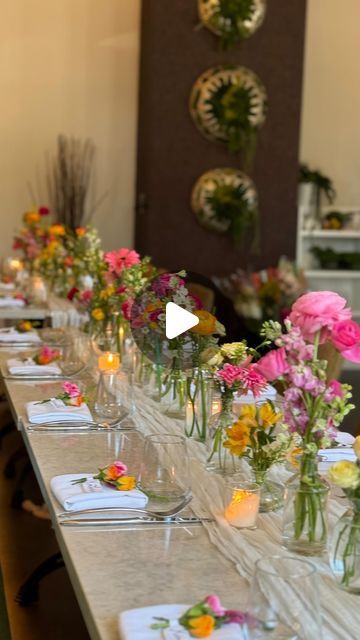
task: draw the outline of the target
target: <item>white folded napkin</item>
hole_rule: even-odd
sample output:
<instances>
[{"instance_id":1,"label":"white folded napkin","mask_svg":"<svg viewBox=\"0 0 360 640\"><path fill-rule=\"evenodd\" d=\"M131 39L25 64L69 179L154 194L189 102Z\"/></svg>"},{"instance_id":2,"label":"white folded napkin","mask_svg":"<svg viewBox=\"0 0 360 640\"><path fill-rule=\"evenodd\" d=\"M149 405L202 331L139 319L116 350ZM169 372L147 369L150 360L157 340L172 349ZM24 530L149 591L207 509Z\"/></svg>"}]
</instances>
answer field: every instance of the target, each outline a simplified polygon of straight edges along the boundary
<instances>
[{"instance_id":1,"label":"white folded napkin","mask_svg":"<svg viewBox=\"0 0 360 640\"><path fill-rule=\"evenodd\" d=\"M35 331L21 332L17 331L15 328L11 327L12 328L7 328L0 330L0 342L11 343L15 342L24 343L40 343L41 341L40 337Z\"/></svg>"},{"instance_id":2,"label":"white folded napkin","mask_svg":"<svg viewBox=\"0 0 360 640\"><path fill-rule=\"evenodd\" d=\"M5 297L0 297L0 307L11 307L20 308L25 306L25 301L22 299L16 298L9 296L3 296Z\"/></svg>"},{"instance_id":3,"label":"white folded napkin","mask_svg":"<svg viewBox=\"0 0 360 640\"><path fill-rule=\"evenodd\" d=\"M125 611L119 614L119 628L121 640L187 640L191 637L187 630L176 622L191 605L171 604L173 605L158 605L134 609ZM211 640L241 640L242 636L241 630L238 624L228 624L214 631L211 636ZM150 625L157 622L153 617L168 618L171 622L171 627L162 631L150 629Z\"/></svg>"},{"instance_id":4,"label":"white folded napkin","mask_svg":"<svg viewBox=\"0 0 360 640\"><path fill-rule=\"evenodd\" d=\"M7 366L8 370L11 375L61 375L61 370L59 366L54 362L44 365L36 364L32 358L28 358L25 360L15 359L11 359L7 360Z\"/></svg>"},{"instance_id":5,"label":"white folded napkin","mask_svg":"<svg viewBox=\"0 0 360 640\"><path fill-rule=\"evenodd\" d=\"M341 444L343 445L350 446L354 443L355 439L355 438L352 434L345 432L338 431L336 438L336 442Z\"/></svg>"},{"instance_id":6,"label":"white folded napkin","mask_svg":"<svg viewBox=\"0 0 360 640\"><path fill-rule=\"evenodd\" d=\"M94 474L85 473L83 474L68 474L56 476L52 478L50 484L52 492L58 501L66 511L76 511L94 508L102 508L104 509L113 507L136 508L142 509L146 504L148 500L147 496L139 490L135 489L128 491L118 491L114 487L108 486L93 478ZM86 483L72 484L72 481L87 477Z\"/></svg>"},{"instance_id":7,"label":"white folded napkin","mask_svg":"<svg viewBox=\"0 0 360 640\"><path fill-rule=\"evenodd\" d=\"M4 283L6 282L0 282L0 292L1 290L1 289L7 291L11 291L15 289L15 284L12 282Z\"/></svg>"},{"instance_id":8,"label":"white folded napkin","mask_svg":"<svg viewBox=\"0 0 360 640\"><path fill-rule=\"evenodd\" d=\"M26 404L26 409L29 421L32 424L43 424L60 421L63 422L76 422L93 421L91 413L87 405L83 402L79 407L75 406L68 406L61 400L54 398L44 403L39 403L39 401L30 402Z\"/></svg>"},{"instance_id":9,"label":"white folded napkin","mask_svg":"<svg viewBox=\"0 0 360 640\"><path fill-rule=\"evenodd\" d=\"M323 463L324 462L328 462L332 463L336 462L340 460L345 460L356 461L356 456L352 447L346 447L342 446L338 447L326 449L319 449L319 455Z\"/></svg>"}]
</instances>

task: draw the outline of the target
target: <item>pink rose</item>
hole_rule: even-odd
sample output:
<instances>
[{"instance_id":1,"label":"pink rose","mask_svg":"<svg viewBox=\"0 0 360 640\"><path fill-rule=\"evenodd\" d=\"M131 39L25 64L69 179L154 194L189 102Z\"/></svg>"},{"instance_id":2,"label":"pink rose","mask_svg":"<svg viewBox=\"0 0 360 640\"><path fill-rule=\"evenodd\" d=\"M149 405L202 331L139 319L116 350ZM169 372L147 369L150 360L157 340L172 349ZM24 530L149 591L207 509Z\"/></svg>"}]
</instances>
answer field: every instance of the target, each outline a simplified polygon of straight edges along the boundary
<instances>
[{"instance_id":1,"label":"pink rose","mask_svg":"<svg viewBox=\"0 0 360 640\"><path fill-rule=\"evenodd\" d=\"M213 613L217 616L223 616L225 613L225 609L221 604L220 600L218 596L214 594L211 594L205 598L205 602L211 609Z\"/></svg>"},{"instance_id":2,"label":"pink rose","mask_svg":"<svg viewBox=\"0 0 360 640\"><path fill-rule=\"evenodd\" d=\"M74 398L80 395L80 390L77 384L73 383L67 381L62 384L62 387L65 393L67 393L70 397Z\"/></svg>"},{"instance_id":3,"label":"pink rose","mask_svg":"<svg viewBox=\"0 0 360 640\"><path fill-rule=\"evenodd\" d=\"M121 476L127 473L128 469L128 467L121 461L116 460L115 462L114 460L113 466L117 471L119 475L120 476Z\"/></svg>"},{"instance_id":4,"label":"pink rose","mask_svg":"<svg viewBox=\"0 0 360 640\"><path fill-rule=\"evenodd\" d=\"M335 292L327 291L308 292L302 296L293 304L291 312L288 318L295 326L299 327L305 339L313 340L316 333L321 332L321 342L324 342L329 336L334 326L339 322L351 319L351 312L350 308L346 308L346 300Z\"/></svg>"},{"instance_id":5,"label":"pink rose","mask_svg":"<svg viewBox=\"0 0 360 640\"><path fill-rule=\"evenodd\" d=\"M286 360L286 352L284 346L275 350L270 351L269 353L264 356L254 365L259 373L263 375L268 381L272 381L278 378L289 371L289 366Z\"/></svg>"},{"instance_id":6,"label":"pink rose","mask_svg":"<svg viewBox=\"0 0 360 640\"><path fill-rule=\"evenodd\" d=\"M332 329L330 339L333 344L340 352L344 358L354 362L360 362L360 347L358 346L360 342L360 326L352 320L344 320L334 325Z\"/></svg>"}]
</instances>

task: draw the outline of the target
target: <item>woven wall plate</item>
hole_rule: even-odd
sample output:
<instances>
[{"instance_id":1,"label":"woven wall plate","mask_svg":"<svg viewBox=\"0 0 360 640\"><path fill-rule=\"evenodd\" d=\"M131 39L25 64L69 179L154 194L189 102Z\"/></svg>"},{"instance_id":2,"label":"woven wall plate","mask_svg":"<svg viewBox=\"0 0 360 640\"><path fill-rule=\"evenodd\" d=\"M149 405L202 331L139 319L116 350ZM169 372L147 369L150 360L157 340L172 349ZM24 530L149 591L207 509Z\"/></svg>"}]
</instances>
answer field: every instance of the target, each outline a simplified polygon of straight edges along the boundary
<instances>
[{"instance_id":1,"label":"woven wall plate","mask_svg":"<svg viewBox=\"0 0 360 640\"><path fill-rule=\"evenodd\" d=\"M243 66L231 65L218 65L207 70L198 77L192 88L189 107L192 118L197 127L204 136L210 140L226 144L231 151L237 152L250 146L258 131L266 119L267 107L267 96L265 88L257 76L250 70Z\"/></svg>"},{"instance_id":2,"label":"woven wall plate","mask_svg":"<svg viewBox=\"0 0 360 640\"><path fill-rule=\"evenodd\" d=\"M203 25L213 33L221 38L224 44L230 44L235 41L245 39L254 34L264 21L266 10L266 0L239 0L238 4L237 15L230 11L226 11L225 2L223 3L219 0L198 0L198 11L200 19Z\"/></svg>"},{"instance_id":3,"label":"woven wall plate","mask_svg":"<svg viewBox=\"0 0 360 640\"><path fill-rule=\"evenodd\" d=\"M238 220L243 225L244 229L252 225L255 221L257 213L258 198L255 186L251 179L243 172L239 170L231 168L217 168L208 171L201 175L196 182L193 188L191 196L191 207L199 223L207 229L219 233L227 233L232 231L232 223L230 219L222 219L214 201L214 197L221 189L226 198L231 198L233 193L235 201L238 200L246 207L246 220ZM244 215L239 206L239 216ZM221 207L221 211L225 210Z\"/></svg>"}]
</instances>

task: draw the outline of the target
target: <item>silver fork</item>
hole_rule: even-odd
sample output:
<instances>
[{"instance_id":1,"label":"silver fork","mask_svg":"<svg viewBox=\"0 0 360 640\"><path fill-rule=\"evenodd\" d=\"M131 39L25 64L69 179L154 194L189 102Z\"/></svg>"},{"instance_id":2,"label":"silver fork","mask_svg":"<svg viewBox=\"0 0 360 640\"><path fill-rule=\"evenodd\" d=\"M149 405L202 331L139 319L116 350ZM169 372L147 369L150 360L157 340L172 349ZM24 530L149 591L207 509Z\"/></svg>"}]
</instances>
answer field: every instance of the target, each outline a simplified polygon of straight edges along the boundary
<instances>
[{"instance_id":1,"label":"silver fork","mask_svg":"<svg viewBox=\"0 0 360 640\"><path fill-rule=\"evenodd\" d=\"M67 511L56 514L60 518L68 518L73 516L77 517L85 514L93 514L107 512L122 512L139 513L150 517L159 518L167 518L178 514L189 504L192 499L192 496L188 496L178 505L167 511L153 511L144 509L136 508L115 507L103 508L95 508L77 511Z\"/></svg>"}]
</instances>

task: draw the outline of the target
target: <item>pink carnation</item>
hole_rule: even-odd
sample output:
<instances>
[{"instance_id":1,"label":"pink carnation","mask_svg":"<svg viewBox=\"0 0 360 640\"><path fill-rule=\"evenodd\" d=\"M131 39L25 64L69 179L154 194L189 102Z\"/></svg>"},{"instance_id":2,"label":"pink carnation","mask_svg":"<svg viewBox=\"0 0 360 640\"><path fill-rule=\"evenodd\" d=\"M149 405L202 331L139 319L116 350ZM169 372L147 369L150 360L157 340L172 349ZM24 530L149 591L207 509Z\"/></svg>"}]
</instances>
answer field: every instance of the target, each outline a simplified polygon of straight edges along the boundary
<instances>
[{"instance_id":1,"label":"pink carnation","mask_svg":"<svg viewBox=\"0 0 360 640\"><path fill-rule=\"evenodd\" d=\"M62 387L65 393L66 393L71 397L76 397L80 395L80 390L78 386L74 383L72 383L68 381L67 381L62 384Z\"/></svg>"},{"instance_id":2,"label":"pink carnation","mask_svg":"<svg viewBox=\"0 0 360 640\"><path fill-rule=\"evenodd\" d=\"M139 263L140 259L139 255L136 251L125 248L123 248L116 251L108 252L105 255L105 261L109 266L110 270L118 276L120 276L124 268L128 268L133 266Z\"/></svg>"},{"instance_id":3,"label":"pink carnation","mask_svg":"<svg viewBox=\"0 0 360 640\"><path fill-rule=\"evenodd\" d=\"M316 334L321 330L321 342L324 342L329 336L334 326L339 322L351 319L351 309L346 307L346 300L335 292L327 291L308 292L302 296L293 304L291 312L288 318L295 326L300 328L305 339L313 340Z\"/></svg>"},{"instance_id":4,"label":"pink carnation","mask_svg":"<svg viewBox=\"0 0 360 640\"><path fill-rule=\"evenodd\" d=\"M288 372L289 366L286 357L286 352L284 347L271 351L260 359L256 364L256 370L269 381L275 380L284 374Z\"/></svg>"},{"instance_id":5,"label":"pink carnation","mask_svg":"<svg viewBox=\"0 0 360 640\"><path fill-rule=\"evenodd\" d=\"M339 322L332 328L330 339L333 344L340 352L344 358L353 362L360 362L360 349L359 345L360 341L360 326L354 321L350 319Z\"/></svg>"}]
</instances>

